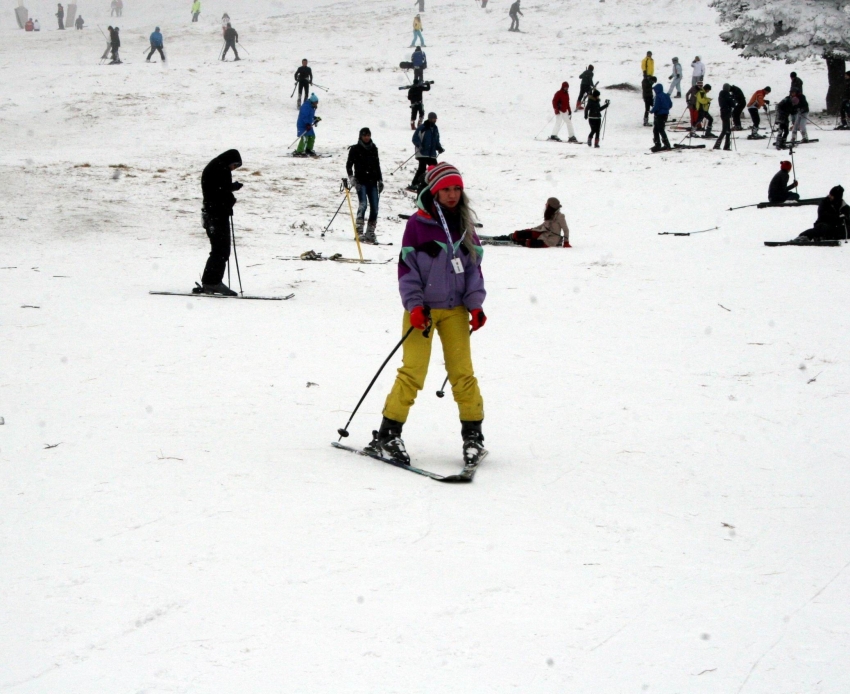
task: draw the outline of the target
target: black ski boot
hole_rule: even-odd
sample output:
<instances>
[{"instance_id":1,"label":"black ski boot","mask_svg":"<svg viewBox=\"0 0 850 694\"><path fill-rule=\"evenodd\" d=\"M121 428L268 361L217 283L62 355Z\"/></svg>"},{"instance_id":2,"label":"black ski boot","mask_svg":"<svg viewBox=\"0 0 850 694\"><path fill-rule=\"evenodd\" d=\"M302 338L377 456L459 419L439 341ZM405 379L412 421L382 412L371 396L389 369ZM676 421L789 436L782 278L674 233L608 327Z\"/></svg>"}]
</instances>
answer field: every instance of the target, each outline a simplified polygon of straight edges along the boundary
<instances>
[{"instance_id":1,"label":"black ski boot","mask_svg":"<svg viewBox=\"0 0 850 694\"><path fill-rule=\"evenodd\" d=\"M562 141L559 137L555 135L551 135L549 138L549 140L561 142Z\"/></svg>"},{"instance_id":2,"label":"black ski boot","mask_svg":"<svg viewBox=\"0 0 850 694\"><path fill-rule=\"evenodd\" d=\"M461 421L462 426L464 469L475 468L486 453L484 446L484 437L482 431L482 421Z\"/></svg>"},{"instance_id":3,"label":"black ski boot","mask_svg":"<svg viewBox=\"0 0 850 694\"><path fill-rule=\"evenodd\" d=\"M404 465L410 465L410 458L406 451L401 435L403 423L392 420L384 417L379 430L373 432L373 440L363 449L380 456L389 458Z\"/></svg>"},{"instance_id":4,"label":"black ski boot","mask_svg":"<svg viewBox=\"0 0 850 694\"><path fill-rule=\"evenodd\" d=\"M372 245L377 245L378 243L376 236L376 222L369 222L367 226L365 234L361 234L360 239L362 243L366 243Z\"/></svg>"},{"instance_id":5,"label":"black ski boot","mask_svg":"<svg viewBox=\"0 0 850 694\"><path fill-rule=\"evenodd\" d=\"M215 294L227 296L238 296L237 292L233 291L222 282L214 285L207 284L203 284L202 289L202 293L207 294Z\"/></svg>"}]
</instances>

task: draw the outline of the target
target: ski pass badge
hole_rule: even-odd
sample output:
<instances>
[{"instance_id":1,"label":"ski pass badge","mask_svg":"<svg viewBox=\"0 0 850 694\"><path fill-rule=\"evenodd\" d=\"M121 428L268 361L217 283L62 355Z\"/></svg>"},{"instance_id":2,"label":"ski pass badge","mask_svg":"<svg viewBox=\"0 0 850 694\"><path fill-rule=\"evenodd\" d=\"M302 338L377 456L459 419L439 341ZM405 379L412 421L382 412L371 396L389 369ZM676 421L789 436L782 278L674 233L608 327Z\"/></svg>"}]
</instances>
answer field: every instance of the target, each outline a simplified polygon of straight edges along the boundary
<instances>
[{"instance_id":1,"label":"ski pass badge","mask_svg":"<svg viewBox=\"0 0 850 694\"><path fill-rule=\"evenodd\" d=\"M453 258L451 262L454 270L455 274L463 274L464 270L461 260L458 258Z\"/></svg>"}]
</instances>

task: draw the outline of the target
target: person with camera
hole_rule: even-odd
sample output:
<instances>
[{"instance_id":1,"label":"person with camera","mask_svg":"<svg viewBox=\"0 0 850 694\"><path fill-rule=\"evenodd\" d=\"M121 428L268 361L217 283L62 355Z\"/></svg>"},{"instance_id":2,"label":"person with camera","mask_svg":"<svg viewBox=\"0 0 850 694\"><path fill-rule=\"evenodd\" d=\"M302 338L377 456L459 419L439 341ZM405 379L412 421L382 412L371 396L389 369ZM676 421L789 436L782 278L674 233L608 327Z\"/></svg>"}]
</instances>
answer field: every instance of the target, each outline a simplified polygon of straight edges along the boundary
<instances>
[{"instance_id":1,"label":"person with camera","mask_svg":"<svg viewBox=\"0 0 850 694\"><path fill-rule=\"evenodd\" d=\"M230 219L233 213L233 208L237 201L233 193L241 189L244 184L232 181L232 172L242 165L241 155L237 150L231 149L217 156L205 167L201 179L203 197L202 218L204 228L210 241L211 249L202 278L202 292L208 294L219 294L227 296L238 296L235 292L223 283L224 272L231 252L231 234Z\"/></svg>"},{"instance_id":2,"label":"person with camera","mask_svg":"<svg viewBox=\"0 0 850 694\"><path fill-rule=\"evenodd\" d=\"M360 130L358 142L350 147L346 167L349 186L355 189L359 202L356 220L357 232L362 243L377 244L376 229L379 207L379 199L384 187L379 157L378 148L372 140L370 130L367 126ZM368 223L365 234L363 230L367 206L369 213Z\"/></svg>"}]
</instances>

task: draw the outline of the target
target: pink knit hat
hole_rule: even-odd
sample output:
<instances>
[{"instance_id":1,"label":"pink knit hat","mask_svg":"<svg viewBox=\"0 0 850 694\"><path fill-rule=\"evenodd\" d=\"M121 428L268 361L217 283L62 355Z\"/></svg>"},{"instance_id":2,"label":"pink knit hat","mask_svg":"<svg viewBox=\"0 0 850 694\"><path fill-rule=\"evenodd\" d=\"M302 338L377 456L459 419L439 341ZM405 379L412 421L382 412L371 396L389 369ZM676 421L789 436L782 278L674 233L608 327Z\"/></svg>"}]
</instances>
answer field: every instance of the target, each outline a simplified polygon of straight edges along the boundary
<instances>
[{"instance_id":1,"label":"pink knit hat","mask_svg":"<svg viewBox=\"0 0 850 694\"><path fill-rule=\"evenodd\" d=\"M461 174L457 168L448 163L442 163L429 168L426 175L426 183L432 194L436 194L439 190L453 186L460 186L462 190L464 186Z\"/></svg>"}]
</instances>

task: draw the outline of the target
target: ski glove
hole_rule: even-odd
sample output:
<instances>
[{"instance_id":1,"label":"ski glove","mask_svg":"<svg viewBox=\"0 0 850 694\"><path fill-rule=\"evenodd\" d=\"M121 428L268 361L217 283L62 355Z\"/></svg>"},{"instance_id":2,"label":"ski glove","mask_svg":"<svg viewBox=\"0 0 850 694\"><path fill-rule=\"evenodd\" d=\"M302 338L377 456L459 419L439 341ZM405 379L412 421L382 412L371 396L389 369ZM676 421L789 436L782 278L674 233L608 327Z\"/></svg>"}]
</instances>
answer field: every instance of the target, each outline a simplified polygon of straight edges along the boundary
<instances>
[{"instance_id":1,"label":"ski glove","mask_svg":"<svg viewBox=\"0 0 850 694\"><path fill-rule=\"evenodd\" d=\"M378 193L381 195L384 189L384 185L383 181L378 181L377 184Z\"/></svg>"},{"instance_id":2,"label":"ski glove","mask_svg":"<svg viewBox=\"0 0 850 694\"><path fill-rule=\"evenodd\" d=\"M487 318L482 309L472 309L470 313L471 313L471 317L470 324L473 331L476 331L485 325Z\"/></svg>"},{"instance_id":3,"label":"ski glove","mask_svg":"<svg viewBox=\"0 0 850 694\"><path fill-rule=\"evenodd\" d=\"M352 189L357 190L359 186L357 179L353 176L349 176L349 187Z\"/></svg>"},{"instance_id":4,"label":"ski glove","mask_svg":"<svg viewBox=\"0 0 850 694\"><path fill-rule=\"evenodd\" d=\"M243 183L236 181L238 182L233 182L232 186L232 190L234 191L238 191L243 187Z\"/></svg>"},{"instance_id":5,"label":"ski glove","mask_svg":"<svg viewBox=\"0 0 850 694\"><path fill-rule=\"evenodd\" d=\"M425 312L424 306L415 306L410 312L410 320L411 324L415 329L423 331L430 325L430 318Z\"/></svg>"}]
</instances>

